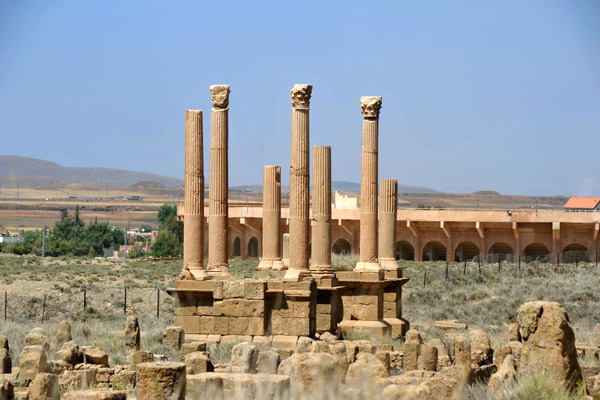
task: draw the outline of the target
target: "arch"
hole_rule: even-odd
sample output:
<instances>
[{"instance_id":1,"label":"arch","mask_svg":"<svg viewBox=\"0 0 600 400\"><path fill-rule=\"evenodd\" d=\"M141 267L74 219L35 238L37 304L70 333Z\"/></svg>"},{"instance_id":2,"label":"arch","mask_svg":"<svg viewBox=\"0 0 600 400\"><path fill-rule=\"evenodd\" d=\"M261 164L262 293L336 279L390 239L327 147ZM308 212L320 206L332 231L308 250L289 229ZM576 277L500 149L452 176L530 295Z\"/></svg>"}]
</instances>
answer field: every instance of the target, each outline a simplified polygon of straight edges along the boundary
<instances>
[{"instance_id":1,"label":"arch","mask_svg":"<svg viewBox=\"0 0 600 400\"><path fill-rule=\"evenodd\" d=\"M513 257L514 253L513 247L508 244L504 242L497 242L493 244L489 247L487 259L488 258L487 262L497 262L498 259L503 260L510 259L508 258Z\"/></svg>"},{"instance_id":2,"label":"arch","mask_svg":"<svg viewBox=\"0 0 600 400\"><path fill-rule=\"evenodd\" d=\"M241 257L241 240L239 236L238 236L234 239L232 247L232 257Z\"/></svg>"},{"instance_id":3,"label":"arch","mask_svg":"<svg viewBox=\"0 0 600 400\"><path fill-rule=\"evenodd\" d=\"M590 262L590 252L585 246L578 243L573 243L568 245L563 249L562 254L562 262L567 263Z\"/></svg>"},{"instance_id":4,"label":"arch","mask_svg":"<svg viewBox=\"0 0 600 400\"><path fill-rule=\"evenodd\" d=\"M337 240L336 240L332 247L332 253L337 254L350 254L351 252L351 246L349 242L346 240L341 238Z\"/></svg>"},{"instance_id":5,"label":"arch","mask_svg":"<svg viewBox=\"0 0 600 400\"><path fill-rule=\"evenodd\" d=\"M414 260L414 248L411 243L403 240L396 242L395 251L396 259L403 260Z\"/></svg>"},{"instance_id":6,"label":"arch","mask_svg":"<svg viewBox=\"0 0 600 400\"><path fill-rule=\"evenodd\" d=\"M258 257L258 241L255 237L251 237L248 242L247 247L247 254L246 252L247 257L256 258Z\"/></svg>"},{"instance_id":7,"label":"arch","mask_svg":"<svg viewBox=\"0 0 600 400\"><path fill-rule=\"evenodd\" d=\"M422 261L446 261L446 247L442 243L435 241L430 241L423 247L422 254Z\"/></svg>"},{"instance_id":8,"label":"arch","mask_svg":"<svg viewBox=\"0 0 600 400\"><path fill-rule=\"evenodd\" d=\"M465 261L472 260L479 256L479 247L471 242L465 241L458 244L455 250L455 261L461 262Z\"/></svg>"},{"instance_id":9,"label":"arch","mask_svg":"<svg viewBox=\"0 0 600 400\"><path fill-rule=\"evenodd\" d=\"M543 244L539 243L531 243L523 249L522 256L525 262L533 261L537 261L548 262L549 260L549 256L550 252L547 247Z\"/></svg>"}]
</instances>

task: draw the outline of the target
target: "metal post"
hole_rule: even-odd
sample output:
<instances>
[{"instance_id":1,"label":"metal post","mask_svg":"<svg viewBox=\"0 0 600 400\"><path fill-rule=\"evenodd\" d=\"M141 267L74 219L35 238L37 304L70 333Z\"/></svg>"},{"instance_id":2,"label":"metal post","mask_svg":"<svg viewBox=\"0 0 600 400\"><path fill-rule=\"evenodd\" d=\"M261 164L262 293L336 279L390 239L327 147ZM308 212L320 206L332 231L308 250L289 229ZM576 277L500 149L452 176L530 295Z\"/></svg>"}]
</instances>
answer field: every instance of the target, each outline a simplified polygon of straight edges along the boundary
<instances>
[{"instance_id":1,"label":"metal post","mask_svg":"<svg viewBox=\"0 0 600 400\"><path fill-rule=\"evenodd\" d=\"M41 324L45 323L44 322L45 317L46 301L46 293L44 296L42 308Z\"/></svg>"},{"instance_id":2,"label":"metal post","mask_svg":"<svg viewBox=\"0 0 600 400\"><path fill-rule=\"evenodd\" d=\"M448 280L448 261L446 261L446 265L445 276L446 283Z\"/></svg>"},{"instance_id":3,"label":"metal post","mask_svg":"<svg viewBox=\"0 0 600 400\"><path fill-rule=\"evenodd\" d=\"M463 275L466 276L467 261L465 258L464 264L464 268Z\"/></svg>"},{"instance_id":4,"label":"metal post","mask_svg":"<svg viewBox=\"0 0 600 400\"><path fill-rule=\"evenodd\" d=\"M4 320L6 323L7 319L7 291L5 291L4 311Z\"/></svg>"},{"instance_id":5,"label":"metal post","mask_svg":"<svg viewBox=\"0 0 600 400\"><path fill-rule=\"evenodd\" d=\"M126 314L127 304L127 290L125 287L124 292L124 298L123 311L124 315Z\"/></svg>"},{"instance_id":6,"label":"metal post","mask_svg":"<svg viewBox=\"0 0 600 400\"><path fill-rule=\"evenodd\" d=\"M85 312L87 305L87 301L86 290L85 288L83 292L84 298L84 302L83 307Z\"/></svg>"},{"instance_id":7,"label":"metal post","mask_svg":"<svg viewBox=\"0 0 600 400\"><path fill-rule=\"evenodd\" d=\"M42 259L46 258L45 257L46 249L46 241L47 227L48 226L44 225L43 229L43 233L42 250Z\"/></svg>"},{"instance_id":8,"label":"metal post","mask_svg":"<svg viewBox=\"0 0 600 400\"><path fill-rule=\"evenodd\" d=\"M481 278L481 262L479 261L478 265L479 275Z\"/></svg>"},{"instance_id":9,"label":"metal post","mask_svg":"<svg viewBox=\"0 0 600 400\"><path fill-rule=\"evenodd\" d=\"M160 290L161 289L157 288L157 301L156 314L157 318L159 318L160 312Z\"/></svg>"},{"instance_id":10,"label":"metal post","mask_svg":"<svg viewBox=\"0 0 600 400\"><path fill-rule=\"evenodd\" d=\"M501 274L501 257L499 253L498 258L498 273L500 277Z\"/></svg>"},{"instance_id":11,"label":"metal post","mask_svg":"<svg viewBox=\"0 0 600 400\"><path fill-rule=\"evenodd\" d=\"M557 262L556 264L559 268L560 264L560 252L557 252Z\"/></svg>"},{"instance_id":12,"label":"metal post","mask_svg":"<svg viewBox=\"0 0 600 400\"><path fill-rule=\"evenodd\" d=\"M578 258L578 252L579 252L577 249L576 254L576 268L578 268L579 259Z\"/></svg>"},{"instance_id":13,"label":"metal post","mask_svg":"<svg viewBox=\"0 0 600 400\"><path fill-rule=\"evenodd\" d=\"M600 251L596 250L596 260L595 265L596 263L596 268L598 268L598 258L599 252Z\"/></svg>"},{"instance_id":14,"label":"metal post","mask_svg":"<svg viewBox=\"0 0 600 400\"><path fill-rule=\"evenodd\" d=\"M521 256L519 253L518 258L518 264L519 272L521 272Z\"/></svg>"}]
</instances>

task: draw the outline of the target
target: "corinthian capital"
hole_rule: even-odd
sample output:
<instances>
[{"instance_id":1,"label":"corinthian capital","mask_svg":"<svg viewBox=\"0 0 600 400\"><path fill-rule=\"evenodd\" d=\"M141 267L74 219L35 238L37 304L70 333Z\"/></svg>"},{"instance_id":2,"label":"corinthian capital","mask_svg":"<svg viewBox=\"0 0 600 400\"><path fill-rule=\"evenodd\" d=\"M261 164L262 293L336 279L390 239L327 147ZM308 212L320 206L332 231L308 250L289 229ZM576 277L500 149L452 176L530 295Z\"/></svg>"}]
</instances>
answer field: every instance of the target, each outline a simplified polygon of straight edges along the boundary
<instances>
[{"instance_id":1,"label":"corinthian capital","mask_svg":"<svg viewBox=\"0 0 600 400\"><path fill-rule=\"evenodd\" d=\"M213 107L217 109L224 109L228 107L229 102L230 86L228 85L212 85L209 90L211 94L212 102Z\"/></svg>"},{"instance_id":2,"label":"corinthian capital","mask_svg":"<svg viewBox=\"0 0 600 400\"><path fill-rule=\"evenodd\" d=\"M309 109L310 99L312 91L312 85L304 84L295 84L290 93L291 93L292 104L293 108L300 109Z\"/></svg>"},{"instance_id":3,"label":"corinthian capital","mask_svg":"<svg viewBox=\"0 0 600 400\"><path fill-rule=\"evenodd\" d=\"M378 118L382 104L382 97L378 96L365 96L361 98L361 110L364 118Z\"/></svg>"}]
</instances>

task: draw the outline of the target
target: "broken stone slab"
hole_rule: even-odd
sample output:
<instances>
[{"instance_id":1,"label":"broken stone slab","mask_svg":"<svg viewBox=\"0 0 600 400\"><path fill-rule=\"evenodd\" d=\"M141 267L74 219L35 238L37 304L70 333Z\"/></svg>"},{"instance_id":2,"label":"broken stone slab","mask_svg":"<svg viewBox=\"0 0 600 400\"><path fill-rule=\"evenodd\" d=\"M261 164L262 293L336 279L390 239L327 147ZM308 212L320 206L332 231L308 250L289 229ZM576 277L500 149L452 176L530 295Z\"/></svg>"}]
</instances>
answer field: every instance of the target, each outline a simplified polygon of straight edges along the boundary
<instances>
[{"instance_id":1,"label":"broken stone slab","mask_svg":"<svg viewBox=\"0 0 600 400\"><path fill-rule=\"evenodd\" d=\"M46 373L38 373L29 386L28 393L28 400L59 400L60 398L59 384L57 375Z\"/></svg>"},{"instance_id":2,"label":"broken stone slab","mask_svg":"<svg viewBox=\"0 0 600 400\"><path fill-rule=\"evenodd\" d=\"M165 329L163 336L163 344L167 346L174 352L180 351L181 347L184 342L185 338L185 333L183 327L179 326L170 326Z\"/></svg>"},{"instance_id":3,"label":"broken stone slab","mask_svg":"<svg viewBox=\"0 0 600 400\"><path fill-rule=\"evenodd\" d=\"M237 373L256 373L256 368L258 356L258 351L257 347L251 344L246 342L242 342L233 347L232 351L231 364L231 368L232 372Z\"/></svg>"},{"instance_id":4,"label":"broken stone slab","mask_svg":"<svg viewBox=\"0 0 600 400\"><path fill-rule=\"evenodd\" d=\"M68 341L63 344L61 350L57 351L54 356L55 360L61 360L73 366L84 362L84 357L83 353L79 347L74 341Z\"/></svg>"},{"instance_id":5,"label":"broken stone slab","mask_svg":"<svg viewBox=\"0 0 600 400\"><path fill-rule=\"evenodd\" d=\"M73 391L65 393L62 397L62 400L127 400L127 391L116 391L105 389L93 389L91 390Z\"/></svg>"},{"instance_id":6,"label":"broken stone slab","mask_svg":"<svg viewBox=\"0 0 600 400\"><path fill-rule=\"evenodd\" d=\"M468 329L468 325L463 323L460 323L455 320L443 320L439 321L435 321L435 327L440 329L449 330L451 329L464 330Z\"/></svg>"},{"instance_id":7,"label":"broken stone slab","mask_svg":"<svg viewBox=\"0 0 600 400\"><path fill-rule=\"evenodd\" d=\"M62 348L63 344L65 343L73 340L72 337L71 326L69 322L65 320L64 320L60 322L56 338L56 348Z\"/></svg>"},{"instance_id":8,"label":"broken stone slab","mask_svg":"<svg viewBox=\"0 0 600 400\"><path fill-rule=\"evenodd\" d=\"M109 366L108 359L108 355L98 347L90 347L85 349L84 354L86 363L100 365Z\"/></svg>"},{"instance_id":9,"label":"broken stone slab","mask_svg":"<svg viewBox=\"0 0 600 400\"><path fill-rule=\"evenodd\" d=\"M270 350L260 351L258 355L257 364L257 372L265 374L277 374L277 370L281 360L278 352Z\"/></svg>"},{"instance_id":10,"label":"broken stone slab","mask_svg":"<svg viewBox=\"0 0 600 400\"><path fill-rule=\"evenodd\" d=\"M326 388L329 398L338 398L339 380L340 376L339 372L340 368L338 357L330 354L322 353L306 353L302 354L294 354L280 363L278 370L278 375L284 375L289 377L291 394L291 398L303 398L310 393L318 393Z\"/></svg>"},{"instance_id":11,"label":"broken stone slab","mask_svg":"<svg viewBox=\"0 0 600 400\"><path fill-rule=\"evenodd\" d=\"M45 352L48 352L50 348L50 340L48 336L43 335L35 333L30 333L26 336L25 341L25 345L28 346L41 346Z\"/></svg>"},{"instance_id":12,"label":"broken stone slab","mask_svg":"<svg viewBox=\"0 0 600 400\"><path fill-rule=\"evenodd\" d=\"M59 387L63 393L69 391L85 389L92 387L96 385L96 370L89 369L85 370L64 371L59 377Z\"/></svg>"},{"instance_id":13,"label":"broken stone slab","mask_svg":"<svg viewBox=\"0 0 600 400\"><path fill-rule=\"evenodd\" d=\"M202 400L243 399L264 399L283 400L291 398L290 393L290 378L286 376L267 374L244 374L222 373L213 372L191 375L187 376L187 389L186 398Z\"/></svg>"},{"instance_id":14,"label":"broken stone slab","mask_svg":"<svg viewBox=\"0 0 600 400\"><path fill-rule=\"evenodd\" d=\"M182 360L189 354L195 352L205 352L207 348L207 342L201 341L197 341L189 343L184 343L181 345L180 356Z\"/></svg>"},{"instance_id":15,"label":"broken stone slab","mask_svg":"<svg viewBox=\"0 0 600 400\"><path fill-rule=\"evenodd\" d=\"M46 353L41 346L34 345L36 346L25 346L19 358L19 366L18 381L23 382L32 381L38 373L45 373L49 370Z\"/></svg>"},{"instance_id":16,"label":"broken stone slab","mask_svg":"<svg viewBox=\"0 0 600 400\"><path fill-rule=\"evenodd\" d=\"M126 324L124 332L125 336L125 347L128 354L132 354L140 350L140 331L139 322L137 316L131 315L126 318Z\"/></svg>"},{"instance_id":17,"label":"broken stone slab","mask_svg":"<svg viewBox=\"0 0 600 400\"><path fill-rule=\"evenodd\" d=\"M185 399L186 391L186 364L179 362L153 362L151 363L142 363L137 365L137 371L136 392L138 400L174 400Z\"/></svg>"},{"instance_id":18,"label":"broken stone slab","mask_svg":"<svg viewBox=\"0 0 600 400\"><path fill-rule=\"evenodd\" d=\"M194 352L187 355L185 359L186 369L187 367L186 373L191 375L196 374L210 372L214 372L214 367L212 363L206 353L202 352Z\"/></svg>"}]
</instances>

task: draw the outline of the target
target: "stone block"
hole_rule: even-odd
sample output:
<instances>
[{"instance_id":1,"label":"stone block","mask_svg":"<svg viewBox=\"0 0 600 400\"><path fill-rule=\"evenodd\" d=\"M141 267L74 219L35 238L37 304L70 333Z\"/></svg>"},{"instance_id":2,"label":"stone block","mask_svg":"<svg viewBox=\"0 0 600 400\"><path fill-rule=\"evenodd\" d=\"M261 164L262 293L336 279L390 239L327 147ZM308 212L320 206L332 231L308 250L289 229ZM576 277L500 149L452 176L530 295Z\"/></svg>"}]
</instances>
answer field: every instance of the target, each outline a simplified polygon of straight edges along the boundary
<instances>
[{"instance_id":1,"label":"stone block","mask_svg":"<svg viewBox=\"0 0 600 400\"><path fill-rule=\"evenodd\" d=\"M428 371L437 371L438 354L438 350L436 347L427 345L421 345L419 350L418 363L418 369Z\"/></svg>"},{"instance_id":2,"label":"stone block","mask_svg":"<svg viewBox=\"0 0 600 400\"><path fill-rule=\"evenodd\" d=\"M266 349L270 347L272 342L273 337L271 336L267 336L257 335L253 337L252 342L259 350Z\"/></svg>"},{"instance_id":3,"label":"stone block","mask_svg":"<svg viewBox=\"0 0 600 400\"><path fill-rule=\"evenodd\" d=\"M19 366L18 379L20 382L31 381L35 378L38 373L44 373L49 371L46 354L42 347L37 345L33 346L28 346L24 347L19 357Z\"/></svg>"},{"instance_id":4,"label":"stone block","mask_svg":"<svg viewBox=\"0 0 600 400\"><path fill-rule=\"evenodd\" d=\"M181 352L180 353L181 359L185 359L187 355L196 352L205 352L207 348L207 343L202 341L195 341L197 342L185 343L183 344L181 348Z\"/></svg>"},{"instance_id":5,"label":"stone block","mask_svg":"<svg viewBox=\"0 0 600 400\"><path fill-rule=\"evenodd\" d=\"M232 317L241 316L264 317L265 311L264 301L259 300L231 299L219 301L214 303L213 311L215 316L223 316Z\"/></svg>"},{"instance_id":6,"label":"stone block","mask_svg":"<svg viewBox=\"0 0 600 400\"><path fill-rule=\"evenodd\" d=\"M213 296L214 300L221 300L224 298L223 287L224 289L223 281L214 281Z\"/></svg>"},{"instance_id":7,"label":"stone block","mask_svg":"<svg viewBox=\"0 0 600 400\"><path fill-rule=\"evenodd\" d=\"M318 314L330 314L332 311L332 304L330 303L317 303L316 308L317 315Z\"/></svg>"},{"instance_id":8,"label":"stone block","mask_svg":"<svg viewBox=\"0 0 600 400\"><path fill-rule=\"evenodd\" d=\"M186 367L184 363L170 362L155 362L151 363L146 363L138 364L137 369L138 372L136 386L137 400L163 400L184 399L186 394Z\"/></svg>"},{"instance_id":9,"label":"stone block","mask_svg":"<svg viewBox=\"0 0 600 400\"><path fill-rule=\"evenodd\" d=\"M213 311L214 303L213 299L206 297L200 297L202 298L197 298L196 305L196 312L195 310L196 315L205 316L210 316L214 315L214 309Z\"/></svg>"},{"instance_id":10,"label":"stone block","mask_svg":"<svg viewBox=\"0 0 600 400\"><path fill-rule=\"evenodd\" d=\"M210 334L229 335L229 317L222 317L204 316L201 317L200 328L200 333Z\"/></svg>"},{"instance_id":11,"label":"stone block","mask_svg":"<svg viewBox=\"0 0 600 400\"><path fill-rule=\"evenodd\" d=\"M392 338L400 338L405 336L406 332L410 329L410 325L407 321L397 318L384 318L384 322L385 322L391 326L391 334Z\"/></svg>"},{"instance_id":12,"label":"stone block","mask_svg":"<svg viewBox=\"0 0 600 400\"><path fill-rule=\"evenodd\" d=\"M409 370L418 370L418 361L420 350L421 344L412 342L405 342L403 348L403 363L404 369Z\"/></svg>"},{"instance_id":13,"label":"stone block","mask_svg":"<svg viewBox=\"0 0 600 400\"><path fill-rule=\"evenodd\" d=\"M91 364L109 366L108 361L109 359L107 354L98 347L90 347L86 348L84 352L85 362Z\"/></svg>"},{"instance_id":14,"label":"stone block","mask_svg":"<svg viewBox=\"0 0 600 400\"><path fill-rule=\"evenodd\" d=\"M186 316L174 315L174 326L181 326L184 330L186 334L194 334L201 333L201 316Z\"/></svg>"},{"instance_id":15,"label":"stone block","mask_svg":"<svg viewBox=\"0 0 600 400\"><path fill-rule=\"evenodd\" d=\"M376 321L382 319L382 313L377 305L373 304L368 305L360 304L352 304L352 318L361 321Z\"/></svg>"},{"instance_id":16,"label":"stone block","mask_svg":"<svg viewBox=\"0 0 600 400\"><path fill-rule=\"evenodd\" d=\"M266 285L264 281L245 281L245 298L249 300L263 300L265 296Z\"/></svg>"},{"instance_id":17,"label":"stone block","mask_svg":"<svg viewBox=\"0 0 600 400\"><path fill-rule=\"evenodd\" d=\"M285 327L286 334L289 336L310 336L314 334L314 332L311 332L310 320L307 318L288 318L285 322L286 326Z\"/></svg>"},{"instance_id":18,"label":"stone block","mask_svg":"<svg viewBox=\"0 0 600 400\"><path fill-rule=\"evenodd\" d=\"M41 334L31 333L29 333L25 338L25 345L28 346L41 346L45 352L48 352L50 348L50 341L49 337Z\"/></svg>"},{"instance_id":19,"label":"stone block","mask_svg":"<svg viewBox=\"0 0 600 400\"><path fill-rule=\"evenodd\" d=\"M296 318L307 318L311 317L311 303L308 301L293 301L295 302L290 302L293 308L293 317Z\"/></svg>"},{"instance_id":20,"label":"stone block","mask_svg":"<svg viewBox=\"0 0 600 400\"><path fill-rule=\"evenodd\" d=\"M260 351L258 356L257 365L257 372L265 374L277 374L277 370L280 362L281 361L279 353L274 351Z\"/></svg>"},{"instance_id":21,"label":"stone block","mask_svg":"<svg viewBox=\"0 0 600 400\"><path fill-rule=\"evenodd\" d=\"M265 322L264 318L258 317L250 317L249 320L248 324L248 328L247 335L258 336L256 335L261 336L265 334Z\"/></svg>"},{"instance_id":22,"label":"stone block","mask_svg":"<svg viewBox=\"0 0 600 400\"><path fill-rule=\"evenodd\" d=\"M92 390L74 391L68 392L61 396L62 400L127 400L127 392L123 390L124 391L116 391L108 389L90 389Z\"/></svg>"},{"instance_id":23,"label":"stone block","mask_svg":"<svg viewBox=\"0 0 600 400\"><path fill-rule=\"evenodd\" d=\"M186 397L190 399L224 400L223 385L223 380L220 373L201 373L199 374L188 375L186 378Z\"/></svg>"},{"instance_id":24,"label":"stone block","mask_svg":"<svg viewBox=\"0 0 600 400\"><path fill-rule=\"evenodd\" d=\"M317 332L324 332L329 331L334 328L333 320L331 315L329 314L317 314L316 319L316 328Z\"/></svg>"},{"instance_id":25,"label":"stone block","mask_svg":"<svg viewBox=\"0 0 600 400\"><path fill-rule=\"evenodd\" d=\"M28 400L60 400L60 395L58 379L56 375L48 373L38 373L31 383L28 390Z\"/></svg>"},{"instance_id":26,"label":"stone block","mask_svg":"<svg viewBox=\"0 0 600 400\"><path fill-rule=\"evenodd\" d=\"M223 281L223 299L241 299L245 298L245 282L238 280L232 280L230 281Z\"/></svg>"},{"instance_id":27,"label":"stone block","mask_svg":"<svg viewBox=\"0 0 600 400\"><path fill-rule=\"evenodd\" d=\"M374 337L377 336L389 336L391 331L390 325L382 321L368 321L348 320L344 320L338 324L338 336L342 336L344 332L352 332L354 331L367 333L369 335Z\"/></svg>"},{"instance_id":28,"label":"stone block","mask_svg":"<svg viewBox=\"0 0 600 400\"><path fill-rule=\"evenodd\" d=\"M176 352L180 350L181 346L185 339L185 334L184 329L180 326L170 326L165 329L163 336L163 344L169 347L172 351Z\"/></svg>"},{"instance_id":29,"label":"stone block","mask_svg":"<svg viewBox=\"0 0 600 400\"><path fill-rule=\"evenodd\" d=\"M251 344L246 342L242 342L234 346L232 350L231 363L231 369L233 373L255 373L256 371L258 356L258 350L255 346Z\"/></svg>"},{"instance_id":30,"label":"stone block","mask_svg":"<svg viewBox=\"0 0 600 400\"><path fill-rule=\"evenodd\" d=\"M278 335L274 335L272 341L272 347L279 349L286 350L295 351L298 340L298 335L294 336Z\"/></svg>"},{"instance_id":31,"label":"stone block","mask_svg":"<svg viewBox=\"0 0 600 400\"><path fill-rule=\"evenodd\" d=\"M190 375L195 374L210 372L214 372L214 366L205 352L195 352L188 354L185 358L186 370L186 374Z\"/></svg>"},{"instance_id":32,"label":"stone block","mask_svg":"<svg viewBox=\"0 0 600 400\"><path fill-rule=\"evenodd\" d=\"M84 370L64 371L59 377L59 387L63 393L69 391L86 389L92 387L96 385L96 370L92 369L86 369Z\"/></svg>"},{"instance_id":33,"label":"stone block","mask_svg":"<svg viewBox=\"0 0 600 400\"><path fill-rule=\"evenodd\" d=\"M236 335L242 335L247 334L249 325L250 317L229 317L229 334Z\"/></svg>"},{"instance_id":34,"label":"stone block","mask_svg":"<svg viewBox=\"0 0 600 400\"><path fill-rule=\"evenodd\" d=\"M197 290L212 290L215 282L208 280L201 281L199 280L175 280L175 289L181 289L186 290L184 289Z\"/></svg>"},{"instance_id":35,"label":"stone block","mask_svg":"<svg viewBox=\"0 0 600 400\"><path fill-rule=\"evenodd\" d=\"M175 315L187 316L196 315L196 298L191 297L187 296L175 296L175 304L174 309Z\"/></svg>"}]
</instances>

